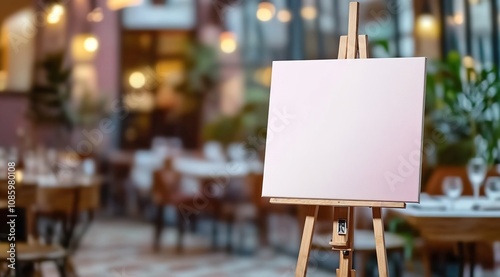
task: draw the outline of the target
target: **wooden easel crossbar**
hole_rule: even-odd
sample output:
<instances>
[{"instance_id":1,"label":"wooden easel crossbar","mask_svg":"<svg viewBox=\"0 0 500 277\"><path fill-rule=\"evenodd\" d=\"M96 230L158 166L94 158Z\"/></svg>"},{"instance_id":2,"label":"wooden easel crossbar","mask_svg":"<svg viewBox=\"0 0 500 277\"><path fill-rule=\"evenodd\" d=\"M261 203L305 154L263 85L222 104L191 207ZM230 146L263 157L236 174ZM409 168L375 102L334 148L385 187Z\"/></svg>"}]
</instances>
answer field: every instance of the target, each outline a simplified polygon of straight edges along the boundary
<instances>
[{"instance_id":1,"label":"wooden easel crossbar","mask_svg":"<svg viewBox=\"0 0 500 277\"><path fill-rule=\"evenodd\" d=\"M333 250L340 252L339 267L337 270L337 276L344 277L356 277L356 272L352 268L354 237L354 207L372 207L373 224L378 267L380 277L389 277L384 236L384 229L381 210L383 207L398 208L405 208L405 202L357 201L304 199L278 198L272 198L270 202L276 204L284 204L309 205L314 207L310 214L306 216L296 269L295 277L305 277L306 275L309 256L315 224L320 206L333 206L333 225L332 240L329 242ZM368 58L368 43L366 35L358 35L358 30L359 2L351 2L349 8L349 14L348 35L340 36L338 59L345 59Z\"/></svg>"}]
</instances>

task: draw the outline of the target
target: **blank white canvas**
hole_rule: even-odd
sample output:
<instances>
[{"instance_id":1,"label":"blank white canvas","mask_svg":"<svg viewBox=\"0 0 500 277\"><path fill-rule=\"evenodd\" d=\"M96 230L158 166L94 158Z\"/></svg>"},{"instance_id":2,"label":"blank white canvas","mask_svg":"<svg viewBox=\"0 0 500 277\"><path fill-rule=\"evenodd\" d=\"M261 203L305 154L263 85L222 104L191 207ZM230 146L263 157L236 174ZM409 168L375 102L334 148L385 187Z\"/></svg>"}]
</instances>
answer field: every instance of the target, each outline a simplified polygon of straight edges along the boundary
<instances>
[{"instance_id":1,"label":"blank white canvas","mask_svg":"<svg viewBox=\"0 0 500 277\"><path fill-rule=\"evenodd\" d=\"M325 60L301 61L279 61L273 63L264 171L263 196L268 197L344 200L419 202L425 84L425 58L392 58L386 59Z\"/></svg>"}]
</instances>

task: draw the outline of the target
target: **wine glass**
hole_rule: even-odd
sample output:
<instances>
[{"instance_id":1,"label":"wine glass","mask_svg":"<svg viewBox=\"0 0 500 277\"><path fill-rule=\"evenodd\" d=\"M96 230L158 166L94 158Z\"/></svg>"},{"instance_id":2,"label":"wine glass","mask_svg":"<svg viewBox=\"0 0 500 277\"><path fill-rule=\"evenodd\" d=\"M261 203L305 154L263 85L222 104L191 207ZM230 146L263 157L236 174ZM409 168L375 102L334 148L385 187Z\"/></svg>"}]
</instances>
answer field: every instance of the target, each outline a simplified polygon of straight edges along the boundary
<instances>
[{"instance_id":1,"label":"wine glass","mask_svg":"<svg viewBox=\"0 0 500 277\"><path fill-rule=\"evenodd\" d=\"M181 154L183 149L183 143L181 139L177 137L170 137L166 140L168 140L168 146L170 151L170 155L174 156L173 157L177 156Z\"/></svg>"},{"instance_id":2,"label":"wine glass","mask_svg":"<svg viewBox=\"0 0 500 277\"><path fill-rule=\"evenodd\" d=\"M480 187L486 176L487 170L487 165L483 158L477 157L472 159L468 162L467 169L467 174L473 188L473 193L475 200L478 200L480 191Z\"/></svg>"},{"instance_id":3,"label":"wine glass","mask_svg":"<svg viewBox=\"0 0 500 277\"><path fill-rule=\"evenodd\" d=\"M450 204L451 202L450 208L454 209L454 202L460 197L462 193L463 187L462 179L460 177L456 176L449 176L444 178L442 185L442 189L444 194L450 199Z\"/></svg>"},{"instance_id":4,"label":"wine glass","mask_svg":"<svg viewBox=\"0 0 500 277\"><path fill-rule=\"evenodd\" d=\"M156 137L152 139L151 150L159 155L162 159L166 159L169 154L170 151L168 143L169 143L168 139L164 137Z\"/></svg>"},{"instance_id":5,"label":"wine glass","mask_svg":"<svg viewBox=\"0 0 500 277\"><path fill-rule=\"evenodd\" d=\"M218 142L214 141L209 141L204 144L203 148L203 152L206 159L212 161L220 162L225 161L225 158L222 144Z\"/></svg>"},{"instance_id":6,"label":"wine glass","mask_svg":"<svg viewBox=\"0 0 500 277\"><path fill-rule=\"evenodd\" d=\"M38 164L39 160L38 160L35 152L31 150L27 150L24 154L23 159L24 157L24 176L25 181L29 182L36 179L36 176L41 172L38 172L38 168L39 168Z\"/></svg>"},{"instance_id":7,"label":"wine glass","mask_svg":"<svg viewBox=\"0 0 500 277\"><path fill-rule=\"evenodd\" d=\"M232 161L241 161L245 160L246 152L246 150L243 144L241 143L232 143L228 146L227 153L227 154Z\"/></svg>"},{"instance_id":8,"label":"wine glass","mask_svg":"<svg viewBox=\"0 0 500 277\"><path fill-rule=\"evenodd\" d=\"M488 198L492 201L500 200L500 177L488 177L485 183L485 193Z\"/></svg>"}]
</instances>

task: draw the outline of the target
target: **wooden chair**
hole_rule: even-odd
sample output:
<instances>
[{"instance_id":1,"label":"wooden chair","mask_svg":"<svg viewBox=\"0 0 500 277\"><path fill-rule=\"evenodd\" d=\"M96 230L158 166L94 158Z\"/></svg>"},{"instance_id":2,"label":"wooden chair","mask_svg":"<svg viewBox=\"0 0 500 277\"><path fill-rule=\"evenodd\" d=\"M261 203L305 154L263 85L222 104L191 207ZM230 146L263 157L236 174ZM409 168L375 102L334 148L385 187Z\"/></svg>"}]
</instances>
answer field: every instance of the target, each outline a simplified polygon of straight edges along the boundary
<instances>
[{"instance_id":1,"label":"wooden chair","mask_svg":"<svg viewBox=\"0 0 500 277\"><path fill-rule=\"evenodd\" d=\"M164 225L164 208L167 206L171 206L175 207L177 215L177 226L178 236L176 250L179 252L183 250L183 245L182 243L185 231L186 222L196 217L197 214L201 212L200 207L195 207L200 199L199 195L188 194L181 191L180 185L181 175L172 168L172 160L167 160L163 169L155 171L153 174L152 201L157 208L153 239L153 247L154 251L159 251L161 247L161 237ZM208 207L203 207L203 212L207 209L215 209L211 202Z\"/></svg>"},{"instance_id":2,"label":"wooden chair","mask_svg":"<svg viewBox=\"0 0 500 277\"><path fill-rule=\"evenodd\" d=\"M78 246L80 241L93 219L95 211L98 209L100 201L100 188L99 181L95 179L94 183L87 185L70 186L64 187L60 186L54 187L38 187L36 203L36 222L41 218L48 218L57 222L62 222L63 234L61 238L61 243L65 248L71 252L75 251ZM83 222L81 232L75 234L75 230L80 218L84 212L87 216L86 221ZM46 239L50 242L52 235L50 231Z\"/></svg>"},{"instance_id":3,"label":"wooden chair","mask_svg":"<svg viewBox=\"0 0 500 277\"><path fill-rule=\"evenodd\" d=\"M129 204L127 200L127 185L131 170L133 162L133 153L120 151L119 152L110 153L109 162L109 177L110 181L108 189L108 198L109 204L108 208L112 214L120 214L118 215L126 214Z\"/></svg>"},{"instance_id":4,"label":"wooden chair","mask_svg":"<svg viewBox=\"0 0 500 277\"><path fill-rule=\"evenodd\" d=\"M57 244L44 244L39 241L36 230L34 211L37 197L37 186L33 185L24 184L16 186L16 207L24 209L26 216L26 226L27 240L23 242L16 241L16 260L18 264L17 268L19 268L19 264L37 265L42 262L51 261L55 263L58 269L60 276L77 276L72 272L67 270L68 258L69 258L68 253L63 247ZM4 262L7 258L7 251L9 248L9 243L0 243L0 259ZM6 186L2 184L0 194L2 199L6 199L7 193ZM16 272L16 276L27 276L28 272L20 272ZM17 230L20 234L23 230ZM20 226L19 221L17 226Z\"/></svg>"},{"instance_id":5,"label":"wooden chair","mask_svg":"<svg viewBox=\"0 0 500 277\"><path fill-rule=\"evenodd\" d=\"M227 236L225 251L230 252L244 250L242 245L234 245L231 239L236 228L236 224L247 223L256 223L259 228L266 230L265 223L266 216L262 217L260 213L264 211L260 208L262 184L262 178L255 178L250 178L254 175L250 175L245 177L241 176L226 179L230 182L225 183L224 191L220 197L212 199L212 211L215 218L220 221L226 223L227 227ZM215 180L204 180L203 186L207 189ZM256 192L258 195L258 201L255 196Z\"/></svg>"},{"instance_id":6,"label":"wooden chair","mask_svg":"<svg viewBox=\"0 0 500 277\"><path fill-rule=\"evenodd\" d=\"M76 228L75 231L70 249L73 252L77 250L84 235L85 235L94 219L96 211L100 208L100 201L101 191L100 180L96 179L91 185L79 187L78 198L77 216L78 216L85 215L85 219L75 223L81 223L81 229Z\"/></svg>"},{"instance_id":7,"label":"wooden chair","mask_svg":"<svg viewBox=\"0 0 500 277\"><path fill-rule=\"evenodd\" d=\"M69 242L76 224L77 216L77 197L78 191L77 187L39 187L36 203L36 218L37 226L40 218L48 218L57 222L62 222L62 233L61 243L65 248L69 247ZM48 229L45 238L48 242L52 241L54 229L51 223Z\"/></svg>"}]
</instances>

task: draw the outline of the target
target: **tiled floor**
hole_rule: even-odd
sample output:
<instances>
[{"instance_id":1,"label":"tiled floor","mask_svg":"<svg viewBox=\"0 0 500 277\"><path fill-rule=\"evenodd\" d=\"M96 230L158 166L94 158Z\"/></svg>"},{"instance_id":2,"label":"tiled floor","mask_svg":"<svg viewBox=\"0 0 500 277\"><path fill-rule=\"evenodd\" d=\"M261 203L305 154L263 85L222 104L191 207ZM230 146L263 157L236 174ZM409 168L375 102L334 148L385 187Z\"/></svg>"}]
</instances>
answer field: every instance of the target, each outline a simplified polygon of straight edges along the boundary
<instances>
[{"instance_id":1,"label":"tiled floor","mask_svg":"<svg viewBox=\"0 0 500 277\"><path fill-rule=\"evenodd\" d=\"M74 257L74 262L80 277L255 277L283 277L294 276L295 259L289 255L277 254L270 250L263 250L259 254L248 257L209 251L210 241L202 239L198 236L188 235L184 242L186 250L184 254L177 254L173 252L176 239L176 231L166 229L164 233L161 252L157 254L152 252L152 228L151 224L128 221L112 221L98 220L92 226L85 237L79 250ZM336 276L332 273L310 266L307 276L321 277ZM45 277L56 277L55 267L49 263L45 263L42 267ZM487 273L476 267L477 277L500 277L500 271ZM422 276L421 269L416 273L405 272L404 277L411 277Z\"/></svg>"},{"instance_id":2,"label":"tiled floor","mask_svg":"<svg viewBox=\"0 0 500 277\"><path fill-rule=\"evenodd\" d=\"M185 243L187 249L183 255L175 254L172 250L176 238L174 230L165 230L161 253L155 254L151 251L152 226L147 224L128 222L106 222L100 221L93 224L83 241L80 249L73 258L80 277L215 277L231 277L235 276L248 277L280 277L293 276L295 260L290 256L275 254L271 251L264 251L252 257L246 257L208 251L209 242L193 236L188 236ZM311 267L309 272L319 277L334 276L330 273ZM43 264L45 276L57 276L51 264Z\"/></svg>"}]
</instances>

